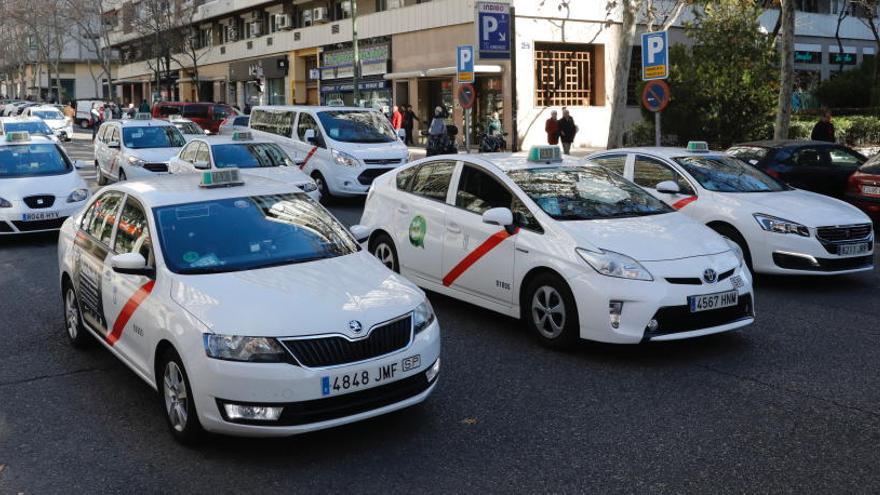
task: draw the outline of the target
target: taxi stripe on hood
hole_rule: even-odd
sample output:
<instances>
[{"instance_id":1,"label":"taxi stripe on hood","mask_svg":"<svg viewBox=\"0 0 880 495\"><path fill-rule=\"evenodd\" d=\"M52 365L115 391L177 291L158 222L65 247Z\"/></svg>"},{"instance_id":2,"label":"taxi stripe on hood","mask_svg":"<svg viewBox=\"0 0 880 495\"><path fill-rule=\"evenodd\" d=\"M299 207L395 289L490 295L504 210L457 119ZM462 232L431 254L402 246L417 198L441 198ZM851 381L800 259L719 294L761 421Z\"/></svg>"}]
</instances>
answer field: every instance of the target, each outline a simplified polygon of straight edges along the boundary
<instances>
[{"instance_id":1,"label":"taxi stripe on hood","mask_svg":"<svg viewBox=\"0 0 880 495\"><path fill-rule=\"evenodd\" d=\"M674 209L679 210L698 199L697 196L690 196L680 200L676 202L671 205Z\"/></svg>"},{"instance_id":2,"label":"taxi stripe on hood","mask_svg":"<svg viewBox=\"0 0 880 495\"><path fill-rule=\"evenodd\" d=\"M136 291L126 303L120 312L114 323L113 328L111 333L107 335L106 340L112 347L121 337L125 327L132 316L141 304L150 294L156 281L150 280Z\"/></svg>"},{"instance_id":3,"label":"taxi stripe on hood","mask_svg":"<svg viewBox=\"0 0 880 495\"><path fill-rule=\"evenodd\" d=\"M299 167L302 171L305 167L308 162L316 152L318 148L318 146L313 146L308 153L303 161L300 165Z\"/></svg>"},{"instance_id":4,"label":"taxi stripe on hood","mask_svg":"<svg viewBox=\"0 0 880 495\"><path fill-rule=\"evenodd\" d=\"M449 286L475 263L506 239L519 232L518 226L512 234L505 229L495 233L487 239L457 264L442 280L444 286Z\"/></svg>"}]
</instances>

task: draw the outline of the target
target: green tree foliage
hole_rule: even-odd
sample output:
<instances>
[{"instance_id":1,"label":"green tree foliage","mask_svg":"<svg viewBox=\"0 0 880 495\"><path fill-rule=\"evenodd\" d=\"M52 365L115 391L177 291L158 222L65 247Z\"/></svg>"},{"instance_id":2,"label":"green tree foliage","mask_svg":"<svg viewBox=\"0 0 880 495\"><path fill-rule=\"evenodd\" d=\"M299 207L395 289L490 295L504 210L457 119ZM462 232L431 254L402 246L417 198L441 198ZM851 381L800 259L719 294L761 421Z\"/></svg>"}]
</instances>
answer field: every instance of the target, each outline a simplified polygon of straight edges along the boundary
<instances>
[{"instance_id":1,"label":"green tree foliage","mask_svg":"<svg viewBox=\"0 0 880 495\"><path fill-rule=\"evenodd\" d=\"M867 90L872 86L874 66L872 60L867 60L858 67L839 74L832 74L832 77L822 82L815 91L815 95L822 106L833 108L865 108L871 106L871 91Z\"/></svg>"},{"instance_id":2,"label":"green tree foliage","mask_svg":"<svg viewBox=\"0 0 880 495\"><path fill-rule=\"evenodd\" d=\"M671 138L681 144L691 140L705 140L717 147L725 147L733 143L767 137L768 123L772 125L776 104L778 85L777 55L771 37L761 32L758 17L761 11L752 0L726 0L709 3L685 29L694 46L674 45L670 50L671 68L669 82L672 93L671 102L662 115L664 140Z\"/></svg>"}]
</instances>

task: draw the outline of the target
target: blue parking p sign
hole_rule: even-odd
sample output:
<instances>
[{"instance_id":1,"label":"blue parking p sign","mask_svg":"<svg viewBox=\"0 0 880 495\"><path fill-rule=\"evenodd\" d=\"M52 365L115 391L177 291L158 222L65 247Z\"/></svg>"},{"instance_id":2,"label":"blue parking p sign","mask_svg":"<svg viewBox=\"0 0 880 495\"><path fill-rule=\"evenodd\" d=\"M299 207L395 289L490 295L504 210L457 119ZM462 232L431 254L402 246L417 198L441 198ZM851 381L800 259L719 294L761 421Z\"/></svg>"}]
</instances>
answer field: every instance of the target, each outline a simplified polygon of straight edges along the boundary
<instances>
[{"instance_id":1,"label":"blue parking p sign","mask_svg":"<svg viewBox=\"0 0 880 495\"><path fill-rule=\"evenodd\" d=\"M474 49L472 45L461 45L457 47L457 66L456 70L457 74L457 79L459 83L473 83L475 78L474 75Z\"/></svg>"},{"instance_id":2,"label":"blue parking p sign","mask_svg":"<svg viewBox=\"0 0 880 495\"><path fill-rule=\"evenodd\" d=\"M666 30L665 31L653 32L643 33L641 38L642 44L642 79L646 81L658 79L666 79L669 73L668 66L669 62L668 51L668 38Z\"/></svg>"},{"instance_id":3,"label":"blue parking p sign","mask_svg":"<svg viewBox=\"0 0 880 495\"><path fill-rule=\"evenodd\" d=\"M476 4L476 16L478 48L478 57L484 59L509 59L511 50L510 27L510 4L505 2L479 1Z\"/></svg>"}]
</instances>

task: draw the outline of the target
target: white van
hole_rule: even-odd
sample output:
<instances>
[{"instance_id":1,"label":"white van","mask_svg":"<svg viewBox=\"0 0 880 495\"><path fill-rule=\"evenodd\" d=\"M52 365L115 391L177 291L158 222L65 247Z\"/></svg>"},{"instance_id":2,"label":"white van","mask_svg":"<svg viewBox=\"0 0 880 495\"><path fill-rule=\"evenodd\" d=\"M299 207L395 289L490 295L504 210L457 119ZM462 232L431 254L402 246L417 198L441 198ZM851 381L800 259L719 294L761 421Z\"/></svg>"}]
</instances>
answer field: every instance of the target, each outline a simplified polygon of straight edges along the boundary
<instances>
[{"instance_id":1,"label":"white van","mask_svg":"<svg viewBox=\"0 0 880 495\"><path fill-rule=\"evenodd\" d=\"M249 126L255 136L269 139L277 143L290 155L306 174L313 178L320 189L322 196L351 196L366 195L373 180L380 175L408 161L408 150L385 116L377 110L353 107L287 106L259 106L252 109Z\"/></svg>"}]
</instances>

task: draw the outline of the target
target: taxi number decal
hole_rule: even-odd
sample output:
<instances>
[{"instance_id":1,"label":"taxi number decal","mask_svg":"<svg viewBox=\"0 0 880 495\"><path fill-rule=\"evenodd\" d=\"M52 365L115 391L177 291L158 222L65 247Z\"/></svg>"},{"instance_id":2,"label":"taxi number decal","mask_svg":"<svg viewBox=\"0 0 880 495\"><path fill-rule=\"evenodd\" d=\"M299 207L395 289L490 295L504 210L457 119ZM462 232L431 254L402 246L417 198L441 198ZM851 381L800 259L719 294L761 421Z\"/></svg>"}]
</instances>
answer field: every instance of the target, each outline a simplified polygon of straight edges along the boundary
<instances>
[{"instance_id":1,"label":"taxi number decal","mask_svg":"<svg viewBox=\"0 0 880 495\"><path fill-rule=\"evenodd\" d=\"M697 200L697 196L690 196L680 200L676 202L671 205L674 209L679 210L691 203Z\"/></svg>"},{"instance_id":2,"label":"taxi number decal","mask_svg":"<svg viewBox=\"0 0 880 495\"><path fill-rule=\"evenodd\" d=\"M518 226L512 234L505 229L494 234L487 239L457 264L442 280L444 286L449 286L475 263L506 239L519 232Z\"/></svg>"},{"instance_id":3,"label":"taxi number decal","mask_svg":"<svg viewBox=\"0 0 880 495\"><path fill-rule=\"evenodd\" d=\"M308 162L316 152L318 148L317 146L313 146L308 153L302 163L301 163L299 167L300 169L304 169Z\"/></svg>"},{"instance_id":4,"label":"taxi number decal","mask_svg":"<svg viewBox=\"0 0 880 495\"><path fill-rule=\"evenodd\" d=\"M112 332L107 336L106 340L111 347L121 338L124 328L134 313L151 292L156 281L150 280L138 289L124 305L113 326Z\"/></svg>"}]
</instances>

